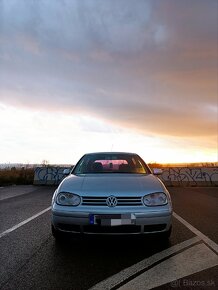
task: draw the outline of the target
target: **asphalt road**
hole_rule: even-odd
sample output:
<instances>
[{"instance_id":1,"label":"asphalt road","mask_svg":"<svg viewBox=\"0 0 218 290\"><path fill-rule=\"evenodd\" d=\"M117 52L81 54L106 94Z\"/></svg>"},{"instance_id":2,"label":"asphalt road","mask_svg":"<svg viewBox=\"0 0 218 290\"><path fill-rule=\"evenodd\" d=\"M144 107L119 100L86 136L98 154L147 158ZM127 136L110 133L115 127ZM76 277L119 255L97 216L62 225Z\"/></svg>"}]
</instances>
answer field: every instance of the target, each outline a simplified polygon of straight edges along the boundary
<instances>
[{"instance_id":1,"label":"asphalt road","mask_svg":"<svg viewBox=\"0 0 218 290\"><path fill-rule=\"evenodd\" d=\"M160 289L218 289L217 268L218 262L216 247L218 242L218 188L169 188L172 197L175 215L173 219L173 230L169 243L163 243L160 239L130 237L96 238L74 239L70 238L62 244L56 243L51 234L50 227L50 210L36 217L33 217L50 206L52 195L55 187L17 186L15 187L0 188L0 285L0 289L88 289L92 287L96 289L149 289L153 288ZM30 221L15 229L13 227L25 221L33 216ZM8 229L12 230L1 236ZM180 218L186 220L186 224Z\"/></svg>"}]
</instances>

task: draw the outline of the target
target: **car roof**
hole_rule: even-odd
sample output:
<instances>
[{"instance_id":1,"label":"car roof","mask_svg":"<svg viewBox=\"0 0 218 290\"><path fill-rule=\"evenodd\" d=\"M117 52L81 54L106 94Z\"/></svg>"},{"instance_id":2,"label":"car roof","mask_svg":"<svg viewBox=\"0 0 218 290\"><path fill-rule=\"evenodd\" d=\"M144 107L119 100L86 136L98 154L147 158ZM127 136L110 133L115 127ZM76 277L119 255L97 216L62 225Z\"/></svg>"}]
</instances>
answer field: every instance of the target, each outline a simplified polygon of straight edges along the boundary
<instances>
[{"instance_id":1,"label":"car roof","mask_svg":"<svg viewBox=\"0 0 218 290\"><path fill-rule=\"evenodd\" d=\"M114 154L118 154L133 155L138 155L136 153L124 152L114 152L110 151L112 152L97 152L87 153L84 155L90 155L94 154L92 155L97 154L106 154L104 155L109 154L111 154L109 155Z\"/></svg>"}]
</instances>

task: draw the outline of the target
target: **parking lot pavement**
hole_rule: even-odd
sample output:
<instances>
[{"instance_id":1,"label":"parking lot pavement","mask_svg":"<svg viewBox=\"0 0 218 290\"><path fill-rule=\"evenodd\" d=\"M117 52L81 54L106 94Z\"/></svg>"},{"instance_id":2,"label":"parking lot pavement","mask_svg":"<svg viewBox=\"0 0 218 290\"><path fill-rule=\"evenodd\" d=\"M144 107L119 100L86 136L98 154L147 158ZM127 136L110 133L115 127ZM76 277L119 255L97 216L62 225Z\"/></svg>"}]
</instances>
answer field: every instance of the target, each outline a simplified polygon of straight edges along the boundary
<instances>
[{"instance_id":1,"label":"parking lot pavement","mask_svg":"<svg viewBox=\"0 0 218 290\"><path fill-rule=\"evenodd\" d=\"M217 289L217 252L176 217L180 216L189 224L198 230L210 240L217 241L216 223L217 219L216 203L217 199L216 190L212 188L199 189L195 188L176 188L170 189L172 195L174 211L179 215L173 218L173 231L169 243L164 243L156 239L133 237L122 237L74 239L70 238L61 244L57 244L51 235L50 226L50 213L49 208L54 187L37 187L36 190L0 202L0 218L2 222L0 234L20 223L32 217L37 216L0 238L0 251L1 255L0 272L0 289L88 289L92 287L98 288L104 285L103 289L139 289L138 286L143 289L150 289L156 287L160 289L177 289L195 287L194 283L200 285L202 289ZM196 201L197 210L190 208ZM46 209L45 213L35 215ZM207 226L203 223L206 218ZM198 218L195 217L198 211Z\"/></svg>"},{"instance_id":2,"label":"parking lot pavement","mask_svg":"<svg viewBox=\"0 0 218 290\"><path fill-rule=\"evenodd\" d=\"M36 187L32 185L25 185L21 186L12 185L14 186L10 186L0 187L0 201L3 200L13 197L25 194L27 193L27 194L36 190Z\"/></svg>"},{"instance_id":3,"label":"parking lot pavement","mask_svg":"<svg viewBox=\"0 0 218 290\"><path fill-rule=\"evenodd\" d=\"M195 227L214 241L218 243L218 191L218 187L212 187L204 188L206 187L192 188L194 187L185 188L179 187L181 188L169 187L173 203L174 211L179 215L184 218Z\"/></svg>"},{"instance_id":4,"label":"parking lot pavement","mask_svg":"<svg viewBox=\"0 0 218 290\"><path fill-rule=\"evenodd\" d=\"M19 223L36 214L47 207L51 205L51 197L56 187L28 186L25 189L25 186L18 186L14 187L9 187L8 190L8 195L6 191L8 188L4 188L4 196L11 196L10 192L14 193L10 198L6 198L0 201L0 220L5 222L0 222L0 233L10 228ZM0 196L2 194L0 189ZM21 193L23 189L23 194Z\"/></svg>"}]
</instances>

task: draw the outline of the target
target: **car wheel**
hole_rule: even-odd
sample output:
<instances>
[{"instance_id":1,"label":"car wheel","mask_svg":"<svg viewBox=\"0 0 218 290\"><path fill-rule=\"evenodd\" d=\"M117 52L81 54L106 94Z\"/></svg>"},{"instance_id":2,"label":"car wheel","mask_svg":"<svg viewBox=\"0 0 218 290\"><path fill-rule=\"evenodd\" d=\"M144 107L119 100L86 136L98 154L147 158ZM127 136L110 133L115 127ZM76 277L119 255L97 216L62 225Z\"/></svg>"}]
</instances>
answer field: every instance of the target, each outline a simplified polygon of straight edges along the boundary
<instances>
[{"instance_id":1,"label":"car wheel","mask_svg":"<svg viewBox=\"0 0 218 290\"><path fill-rule=\"evenodd\" d=\"M57 240L59 241L63 240L64 236L63 237L63 233L56 229L55 228L52 224L51 228L53 237Z\"/></svg>"},{"instance_id":2,"label":"car wheel","mask_svg":"<svg viewBox=\"0 0 218 290\"><path fill-rule=\"evenodd\" d=\"M168 240L170 237L172 230L172 225L168 231L161 234L161 238L165 240Z\"/></svg>"}]
</instances>

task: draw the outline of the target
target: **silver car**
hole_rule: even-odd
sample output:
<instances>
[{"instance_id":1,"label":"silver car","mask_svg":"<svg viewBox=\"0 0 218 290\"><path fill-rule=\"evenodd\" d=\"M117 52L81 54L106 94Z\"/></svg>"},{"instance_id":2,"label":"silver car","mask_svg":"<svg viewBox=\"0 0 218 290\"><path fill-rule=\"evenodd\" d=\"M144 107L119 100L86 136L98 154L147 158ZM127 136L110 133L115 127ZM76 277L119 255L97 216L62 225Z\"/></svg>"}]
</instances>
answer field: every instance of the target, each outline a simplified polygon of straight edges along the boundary
<instances>
[{"instance_id":1,"label":"silver car","mask_svg":"<svg viewBox=\"0 0 218 290\"><path fill-rule=\"evenodd\" d=\"M99 153L92 153L84 155L75 166L72 171L60 184L53 196L52 203L52 233L55 238L61 238L64 232L70 232L76 234L111 234L115 235L128 234L147 234L154 233L161 234L163 238L168 238L171 232L172 214L172 206L169 193L162 182L153 174L151 170L138 155L133 153L113 152Z\"/></svg>"}]
</instances>

